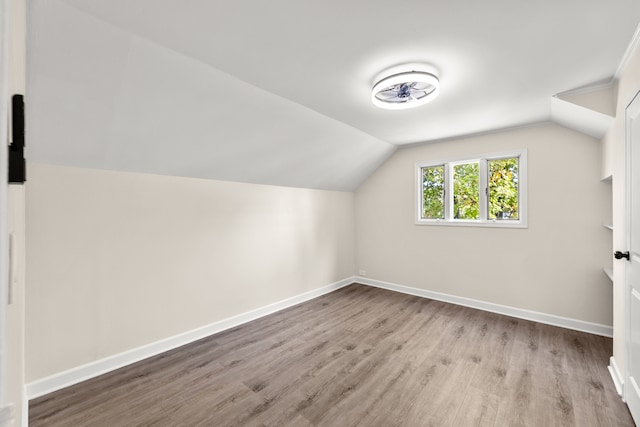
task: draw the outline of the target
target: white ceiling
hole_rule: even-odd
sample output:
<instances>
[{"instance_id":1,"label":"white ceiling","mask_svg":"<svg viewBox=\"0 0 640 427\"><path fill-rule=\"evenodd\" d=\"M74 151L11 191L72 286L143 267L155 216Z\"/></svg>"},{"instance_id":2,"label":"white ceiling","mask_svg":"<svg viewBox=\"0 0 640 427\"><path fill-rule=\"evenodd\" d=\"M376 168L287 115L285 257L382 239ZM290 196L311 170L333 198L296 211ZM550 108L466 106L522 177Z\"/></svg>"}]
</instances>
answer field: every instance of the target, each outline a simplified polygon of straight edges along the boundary
<instances>
[{"instance_id":1,"label":"white ceiling","mask_svg":"<svg viewBox=\"0 0 640 427\"><path fill-rule=\"evenodd\" d=\"M639 0L516 0L382 1L232 0L36 0L29 2L28 82L27 97L29 159L37 162L336 190L353 190L401 144L430 141L549 120L553 94L612 79L640 19ZM434 102L412 110L391 111L376 108L370 101L370 90L380 72L391 66L422 61L439 69L441 94Z\"/></svg>"}]
</instances>

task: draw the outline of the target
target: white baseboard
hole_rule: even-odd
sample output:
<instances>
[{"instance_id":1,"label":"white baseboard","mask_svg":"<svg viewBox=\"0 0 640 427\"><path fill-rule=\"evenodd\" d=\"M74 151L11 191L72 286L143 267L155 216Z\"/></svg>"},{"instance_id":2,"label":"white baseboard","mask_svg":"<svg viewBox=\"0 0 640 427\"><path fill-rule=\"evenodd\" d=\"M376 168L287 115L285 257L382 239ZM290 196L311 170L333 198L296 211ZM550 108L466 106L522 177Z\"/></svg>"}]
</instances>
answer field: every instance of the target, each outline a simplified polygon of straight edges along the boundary
<instances>
[{"instance_id":1,"label":"white baseboard","mask_svg":"<svg viewBox=\"0 0 640 427\"><path fill-rule=\"evenodd\" d=\"M612 327L543 313L526 310L447 294L424 290L358 276L353 276L326 286L235 316L190 331L70 369L30 383L25 386L27 401L95 377L145 359L179 347L217 333L334 291L353 283L357 283L455 304L514 317L609 337L612 337ZM621 378L615 367L619 380Z\"/></svg>"},{"instance_id":2,"label":"white baseboard","mask_svg":"<svg viewBox=\"0 0 640 427\"><path fill-rule=\"evenodd\" d=\"M4 427L13 424L14 418L14 408L13 404L11 404L4 406L0 406L0 426Z\"/></svg>"},{"instance_id":3,"label":"white baseboard","mask_svg":"<svg viewBox=\"0 0 640 427\"><path fill-rule=\"evenodd\" d=\"M339 281L290 298L238 315L171 337L153 343L104 358L78 367L73 368L27 384L25 388L28 399L33 399L131 364L179 347L220 332L312 299L344 287L354 282L354 276Z\"/></svg>"},{"instance_id":4,"label":"white baseboard","mask_svg":"<svg viewBox=\"0 0 640 427\"><path fill-rule=\"evenodd\" d=\"M23 391L22 396L23 396L22 403L22 408L21 427L28 427L29 402L26 385L23 387Z\"/></svg>"},{"instance_id":5,"label":"white baseboard","mask_svg":"<svg viewBox=\"0 0 640 427\"><path fill-rule=\"evenodd\" d=\"M406 286L372 279L364 277L356 276L355 280L359 283L389 290L455 304L518 318L589 333L609 337L613 337L613 330L611 326L604 325L548 314L503 305L462 297L415 288Z\"/></svg>"},{"instance_id":6,"label":"white baseboard","mask_svg":"<svg viewBox=\"0 0 640 427\"><path fill-rule=\"evenodd\" d=\"M610 357L610 363L608 367L609 372L612 378L616 391L620 397L624 400L624 380L619 370L615 361L614 357Z\"/></svg>"}]
</instances>

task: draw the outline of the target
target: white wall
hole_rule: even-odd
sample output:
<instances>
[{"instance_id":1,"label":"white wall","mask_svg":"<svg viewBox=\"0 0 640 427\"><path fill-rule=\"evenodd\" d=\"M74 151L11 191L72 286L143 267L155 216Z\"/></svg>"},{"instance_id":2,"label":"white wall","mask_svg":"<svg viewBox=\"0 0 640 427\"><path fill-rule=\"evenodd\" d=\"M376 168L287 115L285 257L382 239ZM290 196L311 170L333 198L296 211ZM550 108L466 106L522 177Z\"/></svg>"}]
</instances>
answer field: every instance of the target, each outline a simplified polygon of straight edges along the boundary
<instances>
[{"instance_id":1,"label":"white wall","mask_svg":"<svg viewBox=\"0 0 640 427\"><path fill-rule=\"evenodd\" d=\"M31 0L29 4L28 95L29 134L31 139L29 158L32 162L101 169L343 191L352 191L395 150L395 146L293 101L263 90L191 56L177 51L172 43L162 45L84 12L64 0ZM174 10L178 15L192 8L185 7ZM197 37L191 28L186 37ZM159 23L156 16L146 22ZM224 7L225 14L232 8L230 4ZM301 70L292 71L301 78ZM262 67L267 75L270 66Z\"/></svg>"},{"instance_id":2,"label":"white wall","mask_svg":"<svg viewBox=\"0 0 640 427\"><path fill-rule=\"evenodd\" d=\"M617 87L617 99L615 120L609 131L603 140L603 165L604 175L613 174L613 247L617 250L626 250L626 207L625 196L626 192L625 175L626 170L625 161L625 109L640 89L640 42L636 39L635 49L632 50L619 76ZM614 331L614 342L613 355L622 375L626 378L625 316L625 294L626 262L614 261L614 317L613 321Z\"/></svg>"},{"instance_id":3,"label":"white wall","mask_svg":"<svg viewBox=\"0 0 640 427\"><path fill-rule=\"evenodd\" d=\"M610 217L611 188L600 182L600 145L597 140L559 126L549 124L474 137L400 149L356 191L356 265L359 270L366 270L368 277L383 281L606 325L612 322L612 295L611 284L602 271L602 267L610 263L611 237L602 225L603 219ZM414 162L442 159L524 148L528 149L529 229L512 229L414 225Z\"/></svg>"},{"instance_id":4,"label":"white wall","mask_svg":"<svg viewBox=\"0 0 640 427\"><path fill-rule=\"evenodd\" d=\"M27 203L27 383L62 371L193 329L350 277L354 272L354 193L313 190L120 172L114 172L35 164L29 164Z\"/></svg>"}]
</instances>

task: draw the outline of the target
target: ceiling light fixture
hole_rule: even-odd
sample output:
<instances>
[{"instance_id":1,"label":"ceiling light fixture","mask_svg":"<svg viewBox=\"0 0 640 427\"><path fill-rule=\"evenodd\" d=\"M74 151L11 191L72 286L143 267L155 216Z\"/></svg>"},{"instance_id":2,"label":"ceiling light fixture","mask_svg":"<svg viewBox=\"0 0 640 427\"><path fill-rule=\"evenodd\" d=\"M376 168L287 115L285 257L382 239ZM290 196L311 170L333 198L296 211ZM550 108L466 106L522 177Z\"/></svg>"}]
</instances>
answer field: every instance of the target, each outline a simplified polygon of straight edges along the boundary
<instances>
[{"instance_id":1,"label":"ceiling light fixture","mask_svg":"<svg viewBox=\"0 0 640 427\"><path fill-rule=\"evenodd\" d=\"M384 78L374 85L372 91L372 100L373 104L381 108L388 109L406 109L421 106L431 101L436 98L439 92L439 79L434 73L422 71L409 71L393 74Z\"/></svg>"}]
</instances>

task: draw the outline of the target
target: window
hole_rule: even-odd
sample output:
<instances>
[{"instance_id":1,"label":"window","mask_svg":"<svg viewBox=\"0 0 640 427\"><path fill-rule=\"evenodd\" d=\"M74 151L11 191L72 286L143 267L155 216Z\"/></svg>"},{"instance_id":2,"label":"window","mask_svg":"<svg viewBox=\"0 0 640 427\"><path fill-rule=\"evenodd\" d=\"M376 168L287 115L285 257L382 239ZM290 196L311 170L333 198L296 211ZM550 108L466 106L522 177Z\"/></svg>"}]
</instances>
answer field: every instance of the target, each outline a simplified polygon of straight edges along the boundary
<instances>
[{"instance_id":1,"label":"window","mask_svg":"<svg viewBox=\"0 0 640 427\"><path fill-rule=\"evenodd\" d=\"M422 187L423 201L422 214L423 218L432 219L444 219L444 197L445 193L444 186L444 165L422 168L422 175L423 189Z\"/></svg>"},{"instance_id":2,"label":"window","mask_svg":"<svg viewBox=\"0 0 640 427\"><path fill-rule=\"evenodd\" d=\"M513 152L488 154L472 158L416 164L417 189L416 208L416 224L426 224L525 228L527 224L526 219L526 150Z\"/></svg>"},{"instance_id":3,"label":"window","mask_svg":"<svg viewBox=\"0 0 640 427\"><path fill-rule=\"evenodd\" d=\"M465 163L453 164L453 218L458 219L466 219L475 220L480 218L480 204L479 181L479 161Z\"/></svg>"}]
</instances>

